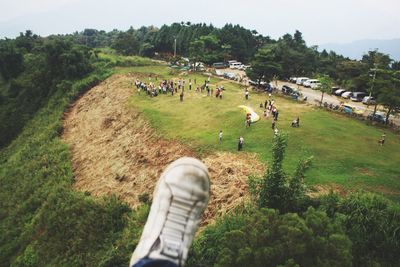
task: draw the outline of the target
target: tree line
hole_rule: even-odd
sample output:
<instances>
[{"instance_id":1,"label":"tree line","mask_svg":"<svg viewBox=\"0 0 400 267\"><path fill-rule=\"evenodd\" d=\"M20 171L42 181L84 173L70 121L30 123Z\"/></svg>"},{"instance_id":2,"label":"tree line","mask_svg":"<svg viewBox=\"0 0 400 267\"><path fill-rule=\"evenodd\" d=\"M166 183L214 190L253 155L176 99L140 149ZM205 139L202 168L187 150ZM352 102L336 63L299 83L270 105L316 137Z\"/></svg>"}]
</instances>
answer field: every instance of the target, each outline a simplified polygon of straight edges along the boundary
<instances>
[{"instance_id":1,"label":"tree line","mask_svg":"<svg viewBox=\"0 0 400 267\"><path fill-rule=\"evenodd\" d=\"M28 122L39 108L46 104L50 96L56 92L59 88L65 86L66 81L82 78L94 69L91 60L94 56L92 49L76 43L63 37L53 36L46 38L39 37L30 31L27 31L14 39L10 39L0 40L0 119L2 126L0 129L0 147L4 146L12 140L22 129L26 122Z\"/></svg>"}]
</instances>

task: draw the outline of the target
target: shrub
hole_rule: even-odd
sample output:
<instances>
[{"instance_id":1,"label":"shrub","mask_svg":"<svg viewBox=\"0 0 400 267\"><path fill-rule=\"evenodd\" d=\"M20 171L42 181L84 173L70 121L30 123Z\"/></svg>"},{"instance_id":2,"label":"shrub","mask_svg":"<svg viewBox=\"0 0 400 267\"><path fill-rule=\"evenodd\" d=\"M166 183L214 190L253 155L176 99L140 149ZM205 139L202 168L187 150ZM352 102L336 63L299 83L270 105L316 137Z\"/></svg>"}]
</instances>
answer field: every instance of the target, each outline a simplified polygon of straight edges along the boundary
<instances>
[{"instance_id":1,"label":"shrub","mask_svg":"<svg viewBox=\"0 0 400 267\"><path fill-rule=\"evenodd\" d=\"M221 219L214 225L207 227L202 234L195 242L189 257L188 266L276 266L280 265L291 266L332 266L351 266L351 242L345 234L341 218L331 219L323 212L310 208L306 211L303 217L293 213L281 215L277 211L269 209L258 210L253 208L236 212Z\"/></svg>"},{"instance_id":2,"label":"shrub","mask_svg":"<svg viewBox=\"0 0 400 267\"><path fill-rule=\"evenodd\" d=\"M258 203L260 207L267 207L277 209L281 212L297 211L306 210L309 198L305 195L306 189L304 182L305 173L310 166L311 158L300 160L294 173L290 179L286 173L285 173L282 166L287 142L287 136L284 134L279 134L274 136L272 144L272 160L264 176L259 182L250 179L250 183L249 187L254 191L254 186L258 184L259 188L258 199Z\"/></svg>"},{"instance_id":3,"label":"shrub","mask_svg":"<svg viewBox=\"0 0 400 267\"><path fill-rule=\"evenodd\" d=\"M345 214L345 224L347 234L354 244L353 250L354 260L354 266L370 266L378 263L384 266L395 266L399 264L400 260L400 205L393 203L385 197L371 193L356 193L342 200L338 208L338 212Z\"/></svg>"}]
</instances>

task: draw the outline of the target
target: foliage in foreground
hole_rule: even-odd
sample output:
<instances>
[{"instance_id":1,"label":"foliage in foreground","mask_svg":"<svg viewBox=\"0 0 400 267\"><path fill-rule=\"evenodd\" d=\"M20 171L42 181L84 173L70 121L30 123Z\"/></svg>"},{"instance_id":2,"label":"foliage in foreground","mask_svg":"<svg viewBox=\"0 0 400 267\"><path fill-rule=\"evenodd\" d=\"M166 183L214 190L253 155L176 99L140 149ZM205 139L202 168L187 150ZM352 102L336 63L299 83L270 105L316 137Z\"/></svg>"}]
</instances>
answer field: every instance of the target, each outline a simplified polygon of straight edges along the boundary
<instances>
[{"instance_id":1,"label":"foliage in foreground","mask_svg":"<svg viewBox=\"0 0 400 267\"><path fill-rule=\"evenodd\" d=\"M345 234L340 218L331 219L323 212L310 208L301 216L292 212L280 216L278 211L270 209L262 209L248 208L240 212L236 212L221 219L213 226L208 227L199 239L195 241L189 260L188 266L320 266L351 266L351 242Z\"/></svg>"},{"instance_id":2,"label":"foliage in foreground","mask_svg":"<svg viewBox=\"0 0 400 267\"><path fill-rule=\"evenodd\" d=\"M321 209L326 211L331 217L335 217L344 215L344 224L346 233L353 243L353 248L354 266L397 266L400 261L400 256L398 252L400 251L400 205L394 203L382 196L376 194L359 192L350 195L345 198L341 198L334 194L327 195L321 199Z\"/></svg>"},{"instance_id":3,"label":"foliage in foreground","mask_svg":"<svg viewBox=\"0 0 400 267\"><path fill-rule=\"evenodd\" d=\"M310 166L311 158L300 160L293 175L289 178L283 169L282 165L287 144L287 136L284 134L279 134L274 136L272 144L272 160L264 176L259 182L259 192L256 192L258 201L260 207L267 207L276 209L283 213L291 211L299 211L303 210L309 199L305 194L306 190L304 180L305 172Z\"/></svg>"},{"instance_id":4,"label":"foliage in foreground","mask_svg":"<svg viewBox=\"0 0 400 267\"><path fill-rule=\"evenodd\" d=\"M282 163L286 146L286 136L280 135L274 137L272 151L272 161L264 177L260 180L253 178L249 179L249 188L256 197L253 204L275 208L286 214L280 215L277 210L258 209L250 206L237 211L220 219L215 225L207 227L192 248L192 259L189 260L190 266L374 266L396 266L400 260L399 252L400 248L400 206L381 196L370 193L354 193L344 198L332 193L326 196L312 200L305 195L303 177L308 165L307 161L300 161L293 177L289 180L282 167ZM298 213L286 213L294 210ZM311 204L317 208L307 207Z\"/></svg>"},{"instance_id":5,"label":"foliage in foreground","mask_svg":"<svg viewBox=\"0 0 400 267\"><path fill-rule=\"evenodd\" d=\"M54 90L36 114L25 124L22 133L12 141L10 145L0 151L0 256L0 266L126 266L131 253L137 242L147 214L147 208L136 211L132 211L125 205L112 196L97 200L72 188L73 178L69 149L59 138L62 128L61 118L67 106L83 93L111 75L114 71L104 67L105 63L98 63L95 71L85 78L77 81L65 80L54 86Z\"/></svg>"}]
</instances>

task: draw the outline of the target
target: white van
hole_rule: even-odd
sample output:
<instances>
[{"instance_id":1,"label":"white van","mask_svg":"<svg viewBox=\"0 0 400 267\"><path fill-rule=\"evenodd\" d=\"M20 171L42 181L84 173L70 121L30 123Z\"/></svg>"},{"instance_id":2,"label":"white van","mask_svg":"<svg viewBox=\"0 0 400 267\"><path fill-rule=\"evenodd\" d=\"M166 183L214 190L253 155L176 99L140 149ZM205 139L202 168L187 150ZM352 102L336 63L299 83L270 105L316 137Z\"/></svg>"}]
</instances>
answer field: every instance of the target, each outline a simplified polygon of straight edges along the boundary
<instances>
[{"instance_id":1,"label":"white van","mask_svg":"<svg viewBox=\"0 0 400 267\"><path fill-rule=\"evenodd\" d=\"M300 85L304 85L302 84L310 78L307 77L298 77L296 80L296 84Z\"/></svg>"},{"instance_id":2,"label":"white van","mask_svg":"<svg viewBox=\"0 0 400 267\"><path fill-rule=\"evenodd\" d=\"M313 88L313 85L321 82L318 81L320 80L314 79L309 79L303 82L303 86L310 88Z\"/></svg>"},{"instance_id":3,"label":"white van","mask_svg":"<svg viewBox=\"0 0 400 267\"><path fill-rule=\"evenodd\" d=\"M235 69L236 67L236 69L240 67L242 64L241 62L234 62L230 64L230 68L233 69Z\"/></svg>"},{"instance_id":4,"label":"white van","mask_svg":"<svg viewBox=\"0 0 400 267\"><path fill-rule=\"evenodd\" d=\"M230 60L227 62L228 64L229 67L231 64L238 62L235 60Z\"/></svg>"}]
</instances>

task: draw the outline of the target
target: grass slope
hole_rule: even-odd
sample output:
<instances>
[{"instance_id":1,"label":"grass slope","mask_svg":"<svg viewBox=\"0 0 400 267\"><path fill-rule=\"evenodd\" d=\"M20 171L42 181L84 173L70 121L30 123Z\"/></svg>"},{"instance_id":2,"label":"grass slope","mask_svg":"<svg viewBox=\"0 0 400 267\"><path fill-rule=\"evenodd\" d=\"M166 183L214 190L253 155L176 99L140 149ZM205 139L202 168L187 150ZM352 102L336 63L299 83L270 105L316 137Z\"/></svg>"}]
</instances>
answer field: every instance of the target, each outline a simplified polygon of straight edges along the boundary
<instances>
[{"instance_id":1,"label":"grass slope","mask_svg":"<svg viewBox=\"0 0 400 267\"><path fill-rule=\"evenodd\" d=\"M314 155L313 167L307 175L307 183L312 184L329 184L334 183L349 189L362 188L378 192L382 192L393 198L399 198L400 190L400 172L398 168L400 161L400 136L387 132L386 144L382 147L378 146L377 141L382 134L382 130L345 116L321 110L280 97L274 96L279 112L277 128L289 133L289 143L285 167L293 171L295 164L300 157L308 155ZM244 125L245 113L237 106L244 104L250 106L262 116L262 109L258 106L268 98L267 94L251 92L249 101L245 101L243 88L237 84L215 78L211 79L212 89L218 84L223 84L226 90L222 100L206 96L193 90L188 91L188 79L197 80L197 85L201 85L207 77L200 75L180 75L165 67L157 67L140 67L129 70L141 76L143 80L148 81L148 74L152 74L154 83L154 76L158 75L158 83L162 78L167 79L180 77L186 79L185 97L183 102L179 102L179 95L162 95L152 99L144 94L132 96L131 105L141 110L157 130L168 138L178 139L201 151L219 150L236 151L237 139L242 134L245 140L245 150L258 153L264 161L269 160L271 140L273 135L271 128L271 120L262 119L247 130ZM292 120L300 115L301 128L294 128L290 126ZM222 144L218 144L218 133L220 129L224 131L224 140Z\"/></svg>"},{"instance_id":2,"label":"grass slope","mask_svg":"<svg viewBox=\"0 0 400 267\"><path fill-rule=\"evenodd\" d=\"M68 146L61 142L59 135L62 130L61 118L66 107L82 93L94 86L114 73L113 69L105 68L104 64L85 79L66 83L68 86L60 87L45 106L39 110L25 126L21 134L7 147L0 151L0 266L127 266L130 255L140 235L140 232L147 215L147 205L137 211L132 212L127 205L120 202L115 197L93 198L89 195L73 190L72 185L74 181Z\"/></svg>"}]
</instances>

